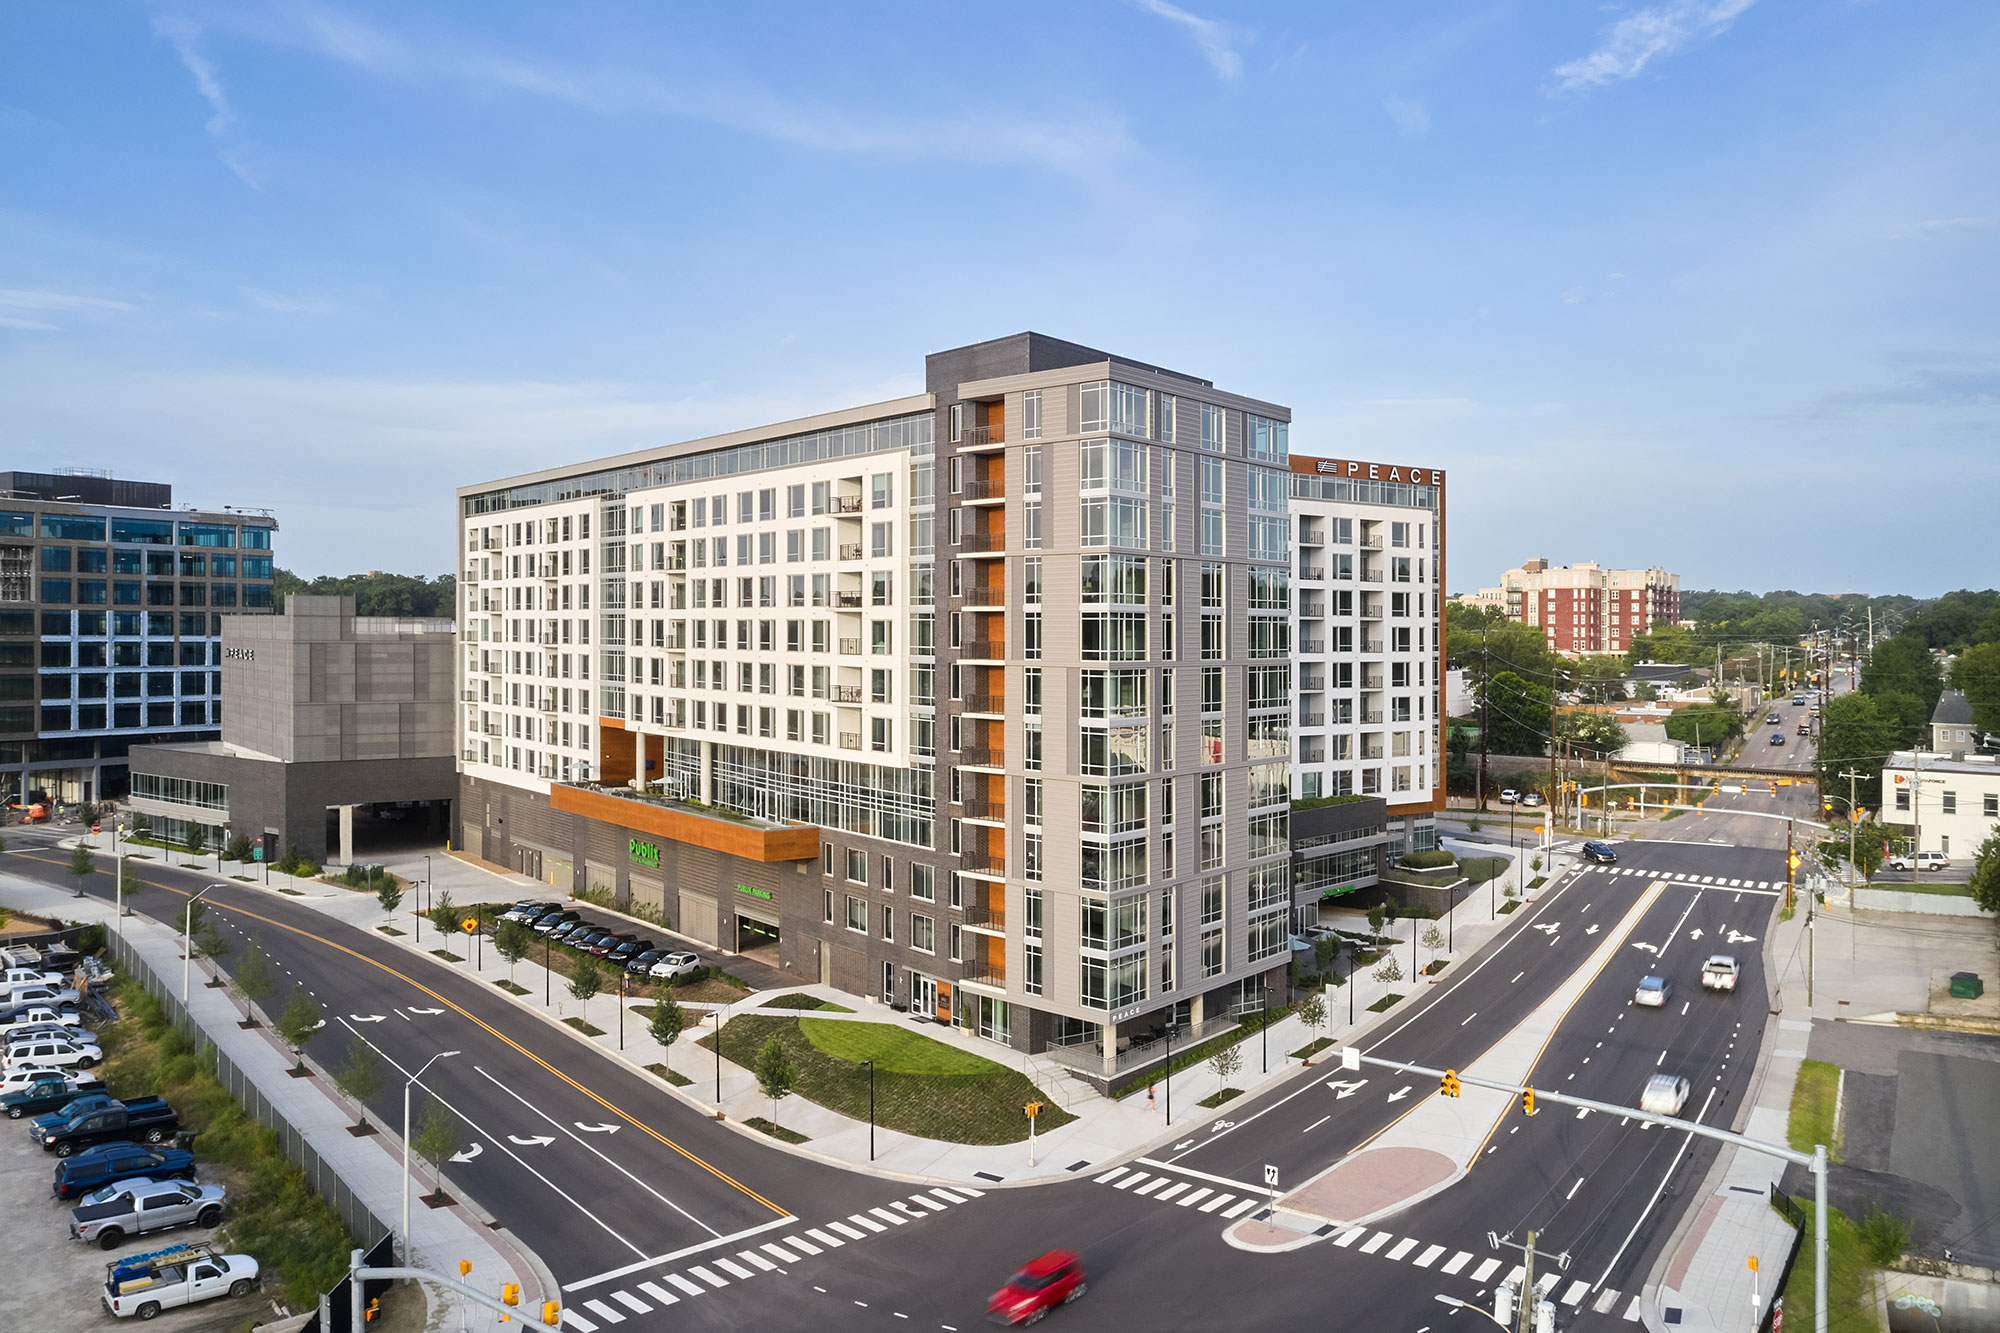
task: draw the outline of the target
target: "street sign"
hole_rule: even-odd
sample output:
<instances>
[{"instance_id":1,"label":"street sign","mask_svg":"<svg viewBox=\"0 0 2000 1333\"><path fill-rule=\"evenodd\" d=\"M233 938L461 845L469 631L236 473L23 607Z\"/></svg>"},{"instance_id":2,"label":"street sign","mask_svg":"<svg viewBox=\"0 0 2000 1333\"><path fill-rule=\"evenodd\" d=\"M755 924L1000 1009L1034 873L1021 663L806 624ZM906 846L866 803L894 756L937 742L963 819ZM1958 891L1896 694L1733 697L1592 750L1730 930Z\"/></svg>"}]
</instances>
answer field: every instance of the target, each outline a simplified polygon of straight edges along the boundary
<instances>
[{"instance_id":1,"label":"street sign","mask_svg":"<svg viewBox=\"0 0 2000 1333\"><path fill-rule=\"evenodd\" d=\"M1345 1071L1359 1070L1361 1066L1361 1050L1356 1046L1350 1045L1342 1049L1341 1058L1341 1068Z\"/></svg>"},{"instance_id":2,"label":"street sign","mask_svg":"<svg viewBox=\"0 0 2000 1333\"><path fill-rule=\"evenodd\" d=\"M264 859L264 850L261 844L253 847L252 851L253 855L253 861L261 863Z\"/></svg>"},{"instance_id":3,"label":"street sign","mask_svg":"<svg viewBox=\"0 0 2000 1333\"><path fill-rule=\"evenodd\" d=\"M470 916L462 920L461 925L464 932L469 935L476 933L479 926L478 918Z\"/></svg>"},{"instance_id":4,"label":"street sign","mask_svg":"<svg viewBox=\"0 0 2000 1333\"><path fill-rule=\"evenodd\" d=\"M1265 1184L1274 1187L1278 1184L1279 1172L1277 1165L1266 1164L1263 1169Z\"/></svg>"}]
</instances>

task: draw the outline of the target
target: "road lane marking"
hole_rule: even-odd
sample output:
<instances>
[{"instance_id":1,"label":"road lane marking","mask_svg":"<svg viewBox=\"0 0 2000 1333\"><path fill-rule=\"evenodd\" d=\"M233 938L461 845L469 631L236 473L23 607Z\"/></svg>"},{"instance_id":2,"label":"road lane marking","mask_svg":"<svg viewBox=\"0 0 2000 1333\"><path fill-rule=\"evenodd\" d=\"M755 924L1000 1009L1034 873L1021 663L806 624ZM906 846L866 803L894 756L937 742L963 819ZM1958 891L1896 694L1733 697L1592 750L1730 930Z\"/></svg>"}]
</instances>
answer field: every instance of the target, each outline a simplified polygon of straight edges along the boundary
<instances>
[{"instance_id":1,"label":"road lane marking","mask_svg":"<svg viewBox=\"0 0 2000 1333\"><path fill-rule=\"evenodd\" d=\"M1209 1213L1229 1203L1236 1196L1229 1193L1218 1193L1215 1198L1201 1206L1200 1211L1204 1213Z\"/></svg>"},{"instance_id":2,"label":"road lane marking","mask_svg":"<svg viewBox=\"0 0 2000 1333\"><path fill-rule=\"evenodd\" d=\"M822 1228L807 1228L804 1233L814 1240L830 1248L840 1248L846 1243L838 1237L830 1234Z\"/></svg>"},{"instance_id":3,"label":"road lane marking","mask_svg":"<svg viewBox=\"0 0 2000 1333\"><path fill-rule=\"evenodd\" d=\"M1584 1178L1579 1176L1565 1196L1566 1201L1574 1198L1575 1194L1584 1182Z\"/></svg>"},{"instance_id":4,"label":"road lane marking","mask_svg":"<svg viewBox=\"0 0 2000 1333\"><path fill-rule=\"evenodd\" d=\"M797 1219L789 1214L759 1225L683 1248L668 1254L653 1256L608 1272L564 1284L564 1289L569 1292L576 1292L641 1270L659 1267L685 1257L715 1249L781 1227L795 1224Z\"/></svg>"},{"instance_id":5,"label":"road lane marking","mask_svg":"<svg viewBox=\"0 0 2000 1333\"><path fill-rule=\"evenodd\" d=\"M612 1292L612 1298L636 1313L648 1313L652 1312L652 1307L625 1291ZM585 1303L594 1306L595 1301Z\"/></svg>"},{"instance_id":6,"label":"road lane marking","mask_svg":"<svg viewBox=\"0 0 2000 1333\"><path fill-rule=\"evenodd\" d=\"M689 1267L688 1271L715 1289L720 1289L729 1285L729 1279L722 1277L704 1266L697 1265Z\"/></svg>"},{"instance_id":7,"label":"road lane marking","mask_svg":"<svg viewBox=\"0 0 2000 1333\"><path fill-rule=\"evenodd\" d=\"M1156 1201L1165 1201L1190 1188L1188 1182L1177 1182L1168 1188L1161 1191L1157 1196Z\"/></svg>"},{"instance_id":8,"label":"road lane marking","mask_svg":"<svg viewBox=\"0 0 2000 1333\"><path fill-rule=\"evenodd\" d=\"M828 1229L838 1233L850 1240L862 1240L867 1238L867 1233L837 1221L826 1224ZM883 1230L878 1226L876 1230Z\"/></svg>"},{"instance_id":9,"label":"road lane marking","mask_svg":"<svg viewBox=\"0 0 2000 1333\"><path fill-rule=\"evenodd\" d=\"M1461 1021L1461 1027L1470 1023L1477 1015L1477 1010L1469 1013L1465 1019Z\"/></svg>"},{"instance_id":10,"label":"road lane marking","mask_svg":"<svg viewBox=\"0 0 2000 1333\"><path fill-rule=\"evenodd\" d=\"M945 1206L921 1194L910 1196L911 1200L935 1212L941 1212L945 1210Z\"/></svg>"},{"instance_id":11,"label":"road lane marking","mask_svg":"<svg viewBox=\"0 0 2000 1333\"><path fill-rule=\"evenodd\" d=\"M946 1189L934 1187L928 1191L933 1196L954 1204L968 1201L972 1193L960 1194Z\"/></svg>"},{"instance_id":12,"label":"road lane marking","mask_svg":"<svg viewBox=\"0 0 2000 1333\"><path fill-rule=\"evenodd\" d=\"M1525 969L1521 972L1517 973L1515 977L1511 979L1510 984L1518 982L1521 978L1525 976Z\"/></svg>"},{"instance_id":13,"label":"road lane marking","mask_svg":"<svg viewBox=\"0 0 2000 1333\"><path fill-rule=\"evenodd\" d=\"M898 1226L906 1224L908 1219L884 1208L876 1207L867 1210L873 1215Z\"/></svg>"},{"instance_id":14,"label":"road lane marking","mask_svg":"<svg viewBox=\"0 0 2000 1333\"><path fill-rule=\"evenodd\" d=\"M1145 1184L1134 1190L1133 1194L1137 1196L1145 1196L1167 1184L1170 1177L1160 1176L1150 1180Z\"/></svg>"},{"instance_id":15,"label":"road lane marking","mask_svg":"<svg viewBox=\"0 0 2000 1333\"><path fill-rule=\"evenodd\" d=\"M1230 1178L1199 1171L1170 1162L1164 1162L1149 1158L1136 1159L1143 1164L1165 1170L1169 1170L1213 1184L1248 1193L1257 1193L1264 1187L1260 1185L1247 1184Z\"/></svg>"},{"instance_id":16,"label":"road lane marking","mask_svg":"<svg viewBox=\"0 0 2000 1333\"><path fill-rule=\"evenodd\" d=\"M795 1264L800 1262L800 1256L792 1253L786 1249L774 1243L766 1243L761 1247L766 1253L776 1256L785 1264Z\"/></svg>"},{"instance_id":17,"label":"road lane marking","mask_svg":"<svg viewBox=\"0 0 2000 1333\"><path fill-rule=\"evenodd\" d=\"M798 1249L810 1256L816 1256L823 1252L821 1248L806 1240L802 1236L795 1235L786 1237L787 1244L791 1247ZM769 1252L773 1248L767 1244L764 1248Z\"/></svg>"},{"instance_id":18,"label":"road lane marking","mask_svg":"<svg viewBox=\"0 0 2000 1333\"><path fill-rule=\"evenodd\" d=\"M848 1221L866 1228L875 1233L882 1233L888 1228L864 1214L858 1213L849 1216Z\"/></svg>"},{"instance_id":19,"label":"road lane marking","mask_svg":"<svg viewBox=\"0 0 2000 1333\"><path fill-rule=\"evenodd\" d=\"M1226 1218L1236 1218L1256 1207L1261 1203L1262 1199L1249 1199L1225 1211L1222 1215Z\"/></svg>"},{"instance_id":20,"label":"road lane marking","mask_svg":"<svg viewBox=\"0 0 2000 1333\"><path fill-rule=\"evenodd\" d=\"M1144 1173L1135 1173L1113 1183L1113 1189L1126 1189L1142 1181L1150 1178Z\"/></svg>"},{"instance_id":21,"label":"road lane marking","mask_svg":"<svg viewBox=\"0 0 2000 1333\"><path fill-rule=\"evenodd\" d=\"M595 1333L597 1325L578 1313L572 1307L565 1307L561 1313L563 1327L576 1329L581 1333Z\"/></svg>"},{"instance_id":22,"label":"road lane marking","mask_svg":"<svg viewBox=\"0 0 2000 1333\"><path fill-rule=\"evenodd\" d=\"M584 1302L584 1306L598 1317L610 1323L615 1324L624 1322L627 1316L601 1301L592 1299Z\"/></svg>"},{"instance_id":23,"label":"road lane marking","mask_svg":"<svg viewBox=\"0 0 2000 1333\"><path fill-rule=\"evenodd\" d=\"M752 1270L725 1258L719 1258L713 1261L715 1266L730 1274L739 1280L752 1278L755 1274Z\"/></svg>"},{"instance_id":24,"label":"road lane marking","mask_svg":"<svg viewBox=\"0 0 2000 1333\"><path fill-rule=\"evenodd\" d=\"M1692 1132L1686 1132L1679 1150L1663 1175L1651 1198L1602 1275L1594 1285L1601 1286L1606 1282L1652 1209L1657 1203L1695 1137ZM1698 1124L1702 1122L1716 1094L1716 1089L1711 1087L1700 1111L1693 1119Z\"/></svg>"},{"instance_id":25,"label":"road lane marking","mask_svg":"<svg viewBox=\"0 0 2000 1333\"><path fill-rule=\"evenodd\" d=\"M1403 1238L1383 1256L1391 1260L1400 1260L1419 1244L1415 1239Z\"/></svg>"},{"instance_id":26,"label":"road lane marking","mask_svg":"<svg viewBox=\"0 0 2000 1333\"><path fill-rule=\"evenodd\" d=\"M764 1272L776 1271L777 1266L753 1250L745 1250L737 1254L736 1258Z\"/></svg>"},{"instance_id":27,"label":"road lane marking","mask_svg":"<svg viewBox=\"0 0 2000 1333\"><path fill-rule=\"evenodd\" d=\"M1331 1119L1331 1115L1322 1117L1304 1128L1301 1132L1308 1132Z\"/></svg>"},{"instance_id":28,"label":"road lane marking","mask_svg":"<svg viewBox=\"0 0 2000 1333\"><path fill-rule=\"evenodd\" d=\"M691 1295L706 1295L706 1289L678 1274L666 1275L665 1279L686 1294Z\"/></svg>"},{"instance_id":29,"label":"road lane marking","mask_svg":"<svg viewBox=\"0 0 2000 1333\"><path fill-rule=\"evenodd\" d=\"M1640 1320L1641 1304L1641 1296L1634 1295L1630 1304L1622 1316L1623 1320L1627 1322L1636 1322Z\"/></svg>"},{"instance_id":30,"label":"road lane marking","mask_svg":"<svg viewBox=\"0 0 2000 1333\"><path fill-rule=\"evenodd\" d=\"M1119 1166L1102 1175L1094 1178L1094 1183L1108 1183L1127 1172L1127 1167Z\"/></svg>"},{"instance_id":31,"label":"road lane marking","mask_svg":"<svg viewBox=\"0 0 2000 1333\"><path fill-rule=\"evenodd\" d=\"M1588 1284L1580 1280L1572 1282L1570 1287L1564 1294L1561 1301L1562 1304L1576 1306L1588 1289Z\"/></svg>"}]
</instances>

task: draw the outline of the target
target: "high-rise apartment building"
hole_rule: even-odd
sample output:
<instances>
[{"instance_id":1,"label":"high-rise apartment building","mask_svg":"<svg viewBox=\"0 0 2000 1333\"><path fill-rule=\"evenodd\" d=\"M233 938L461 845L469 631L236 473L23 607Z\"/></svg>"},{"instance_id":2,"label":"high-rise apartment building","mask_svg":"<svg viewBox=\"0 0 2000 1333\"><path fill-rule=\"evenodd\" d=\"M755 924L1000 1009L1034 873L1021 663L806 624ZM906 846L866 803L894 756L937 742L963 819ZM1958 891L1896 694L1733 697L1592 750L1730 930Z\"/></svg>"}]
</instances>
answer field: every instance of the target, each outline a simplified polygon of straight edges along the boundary
<instances>
[{"instance_id":1,"label":"high-rise apartment building","mask_svg":"<svg viewBox=\"0 0 2000 1333\"><path fill-rule=\"evenodd\" d=\"M174 506L167 484L113 479L107 474L70 470L51 473L0 472L0 798L9 803L92 801L126 793L128 748L137 743L212 738L220 725L219 644L222 614L272 611L274 602L272 538L277 526L266 510L235 508L214 512Z\"/></svg>"},{"instance_id":2,"label":"high-rise apartment building","mask_svg":"<svg viewBox=\"0 0 2000 1333\"><path fill-rule=\"evenodd\" d=\"M1294 793L1302 799L1360 795L1381 797L1387 805L1389 839L1403 851L1435 847L1435 814L1444 801L1443 729L1445 473L1440 469L1294 455L1291 459L1298 711L1292 749ZM1330 845L1323 856L1302 861L1306 889L1352 878L1351 869Z\"/></svg>"},{"instance_id":3,"label":"high-rise apartment building","mask_svg":"<svg viewBox=\"0 0 2000 1333\"><path fill-rule=\"evenodd\" d=\"M1551 650L1567 654L1624 653L1634 636L1647 633L1655 622L1677 623L1680 618L1680 577L1661 569L1607 569L1589 561L1570 566L1555 566L1538 557L1504 573L1500 585L1455 598L1463 604L1501 608L1510 619L1542 628Z\"/></svg>"},{"instance_id":4,"label":"high-rise apartment building","mask_svg":"<svg viewBox=\"0 0 2000 1333\"><path fill-rule=\"evenodd\" d=\"M1291 652L1287 410L1190 377L1033 333L930 355L922 395L461 489L461 841L468 850L708 941L1028 1050L1051 1049L1096 1079L1134 1067L1165 1023L1197 1024L1260 998L1265 976L1288 963Z\"/></svg>"}]
</instances>

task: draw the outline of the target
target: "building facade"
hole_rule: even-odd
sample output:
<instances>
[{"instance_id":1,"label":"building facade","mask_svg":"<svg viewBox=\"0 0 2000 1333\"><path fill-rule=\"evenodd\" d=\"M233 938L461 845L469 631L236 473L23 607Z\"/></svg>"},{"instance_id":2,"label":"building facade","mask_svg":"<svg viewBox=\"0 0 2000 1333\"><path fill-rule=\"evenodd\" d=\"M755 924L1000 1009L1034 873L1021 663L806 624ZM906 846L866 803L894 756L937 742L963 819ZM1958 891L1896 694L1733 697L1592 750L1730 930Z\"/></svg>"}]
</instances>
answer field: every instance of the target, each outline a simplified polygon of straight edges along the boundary
<instances>
[{"instance_id":1,"label":"building facade","mask_svg":"<svg viewBox=\"0 0 2000 1333\"><path fill-rule=\"evenodd\" d=\"M1351 460L1291 457L1298 707L1292 750L1294 795L1301 800L1366 796L1384 801L1390 850L1428 850L1436 845L1435 812L1444 805L1444 678L1445 477L1444 470ZM1354 882L1352 867L1329 850L1322 859L1305 861L1302 888L1340 889Z\"/></svg>"},{"instance_id":2,"label":"building facade","mask_svg":"<svg viewBox=\"0 0 2000 1333\"><path fill-rule=\"evenodd\" d=\"M274 604L273 520L265 510L174 508L170 486L76 471L47 473L0 472L0 798L10 804L93 801L125 794L129 747L155 740L213 737L220 722L220 622L226 614L268 613Z\"/></svg>"},{"instance_id":3,"label":"building facade","mask_svg":"<svg viewBox=\"0 0 2000 1333\"><path fill-rule=\"evenodd\" d=\"M1680 623L1680 578L1658 567L1643 569L1608 569L1591 562L1557 567L1538 557L1504 573L1501 584L1453 599L1464 605L1502 609L1509 619L1542 628L1551 650L1570 655L1624 653L1635 636L1647 633L1655 622Z\"/></svg>"},{"instance_id":4,"label":"building facade","mask_svg":"<svg viewBox=\"0 0 2000 1333\"><path fill-rule=\"evenodd\" d=\"M460 840L469 851L727 948L757 949L777 966L1032 1050L1054 1049L1093 1077L1111 1079L1165 1023L1201 1024L1260 996L1264 977L1289 961L1289 757L1292 704L1288 411L1194 378L1034 333L930 355L924 395L461 489Z\"/></svg>"},{"instance_id":5,"label":"building facade","mask_svg":"<svg viewBox=\"0 0 2000 1333\"><path fill-rule=\"evenodd\" d=\"M1959 752L1917 754L1905 751L1890 755L1882 773L1884 799L1881 820L1901 845L1919 850L1940 852L1962 864L1970 861L1986 838L2000 827L2000 755Z\"/></svg>"},{"instance_id":6,"label":"building facade","mask_svg":"<svg viewBox=\"0 0 2000 1333\"><path fill-rule=\"evenodd\" d=\"M227 706L219 740L136 746L130 752L132 810L147 817L157 836L180 843L197 824L218 849L236 834L261 844L269 861L291 846L312 861L355 862L355 819L421 820L443 835L456 791L455 622L441 619L356 616L353 597L291 595L281 616L223 616L220 695Z\"/></svg>"}]
</instances>

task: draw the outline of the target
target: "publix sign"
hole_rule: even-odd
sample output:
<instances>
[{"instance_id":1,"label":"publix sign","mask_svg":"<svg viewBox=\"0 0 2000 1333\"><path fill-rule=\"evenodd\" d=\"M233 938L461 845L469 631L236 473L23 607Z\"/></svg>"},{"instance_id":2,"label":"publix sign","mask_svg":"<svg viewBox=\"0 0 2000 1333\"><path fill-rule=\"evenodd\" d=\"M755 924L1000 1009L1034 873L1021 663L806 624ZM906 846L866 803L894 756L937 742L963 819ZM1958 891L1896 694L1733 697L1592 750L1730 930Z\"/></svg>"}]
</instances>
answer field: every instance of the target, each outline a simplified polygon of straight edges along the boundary
<instances>
[{"instance_id":1,"label":"publix sign","mask_svg":"<svg viewBox=\"0 0 2000 1333\"><path fill-rule=\"evenodd\" d=\"M656 868L660 866L660 849L657 844L636 838L628 839L628 851L631 860L636 863Z\"/></svg>"}]
</instances>

